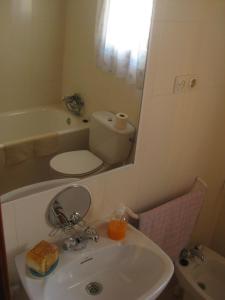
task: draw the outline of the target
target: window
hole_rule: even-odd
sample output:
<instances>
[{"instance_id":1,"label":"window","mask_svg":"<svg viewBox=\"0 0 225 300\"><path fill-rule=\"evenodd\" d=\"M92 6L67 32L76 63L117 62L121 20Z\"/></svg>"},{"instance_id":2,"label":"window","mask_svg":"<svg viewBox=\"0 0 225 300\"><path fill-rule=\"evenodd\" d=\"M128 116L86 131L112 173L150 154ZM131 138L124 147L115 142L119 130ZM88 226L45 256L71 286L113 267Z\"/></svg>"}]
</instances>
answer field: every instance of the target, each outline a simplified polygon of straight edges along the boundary
<instances>
[{"instance_id":1,"label":"window","mask_svg":"<svg viewBox=\"0 0 225 300\"><path fill-rule=\"evenodd\" d=\"M151 20L152 6L152 0L106 0L104 1L100 1L98 18L97 31L98 63L105 70L115 73L120 77L126 77L130 83L135 83L139 86L143 84L148 42L149 32Z\"/></svg>"}]
</instances>

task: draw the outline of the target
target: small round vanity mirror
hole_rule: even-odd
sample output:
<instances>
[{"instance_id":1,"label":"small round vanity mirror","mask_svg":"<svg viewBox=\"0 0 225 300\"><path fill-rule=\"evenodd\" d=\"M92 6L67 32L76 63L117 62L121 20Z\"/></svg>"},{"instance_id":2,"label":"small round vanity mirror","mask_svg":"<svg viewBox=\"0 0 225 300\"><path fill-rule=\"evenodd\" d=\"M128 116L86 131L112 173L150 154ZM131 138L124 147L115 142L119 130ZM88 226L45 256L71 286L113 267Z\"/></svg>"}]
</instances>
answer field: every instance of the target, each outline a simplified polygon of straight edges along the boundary
<instances>
[{"instance_id":1,"label":"small round vanity mirror","mask_svg":"<svg viewBox=\"0 0 225 300\"><path fill-rule=\"evenodd\" d=\"M78 223L83 220L89 209L91 204L91 196L89 192L85 187L76 185L77 186L72 186L65 189L58 193L53 199L50 204L48 208L47 214L47 218L50 225L56 228L61 228L65 230L71 228Z\"/></svg>"}]
</instances>

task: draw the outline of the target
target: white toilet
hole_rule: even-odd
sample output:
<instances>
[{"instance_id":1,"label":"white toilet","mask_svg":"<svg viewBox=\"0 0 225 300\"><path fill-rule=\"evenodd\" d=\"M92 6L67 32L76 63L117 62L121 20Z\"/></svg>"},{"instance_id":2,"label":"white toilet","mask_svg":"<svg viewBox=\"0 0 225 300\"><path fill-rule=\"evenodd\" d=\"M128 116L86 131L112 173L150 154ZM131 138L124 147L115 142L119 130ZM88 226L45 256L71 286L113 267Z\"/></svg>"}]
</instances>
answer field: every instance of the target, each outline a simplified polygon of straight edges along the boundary
<instances>
[{"instance_id":1,"label":"white toilet","mask_svg":"<svg viewBox=\"0 0 225 300\"><path fill-rule=\"evenodd\" d=\"M83 177L95 173L99 173L105 170L112 168L114 165L121 164L126 161L130 153L134 138L135 132L135 128L128 122L126 128L121 130L115 128L116 116L110 112L102 111L100 112L96 112L92 114L90 125L89 142L89 150L81 150L62 153L52 158L50 164L51 169L58 174L66 176Z\"/></svg>"}]
</instances>

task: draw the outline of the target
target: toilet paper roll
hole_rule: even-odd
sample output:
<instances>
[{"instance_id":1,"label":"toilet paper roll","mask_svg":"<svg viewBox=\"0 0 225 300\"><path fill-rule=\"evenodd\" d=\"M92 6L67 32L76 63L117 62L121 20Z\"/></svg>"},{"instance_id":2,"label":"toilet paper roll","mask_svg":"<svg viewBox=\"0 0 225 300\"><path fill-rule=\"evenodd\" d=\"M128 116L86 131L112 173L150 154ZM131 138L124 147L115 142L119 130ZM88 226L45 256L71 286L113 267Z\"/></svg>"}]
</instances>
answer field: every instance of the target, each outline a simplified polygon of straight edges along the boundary
<instances>
[{"instance_id":1,"label":"toilet paper roll","mask_svg":"<svg viewBox=\"0 0 225 300\"><path fill-rule=\"evenodd\" d=\"M128 120L128 115L127 115L124 113L117 113L116 116L115 124L115 128L119 130L123 130L126 129Z\"/></svg>"}]
</instances>

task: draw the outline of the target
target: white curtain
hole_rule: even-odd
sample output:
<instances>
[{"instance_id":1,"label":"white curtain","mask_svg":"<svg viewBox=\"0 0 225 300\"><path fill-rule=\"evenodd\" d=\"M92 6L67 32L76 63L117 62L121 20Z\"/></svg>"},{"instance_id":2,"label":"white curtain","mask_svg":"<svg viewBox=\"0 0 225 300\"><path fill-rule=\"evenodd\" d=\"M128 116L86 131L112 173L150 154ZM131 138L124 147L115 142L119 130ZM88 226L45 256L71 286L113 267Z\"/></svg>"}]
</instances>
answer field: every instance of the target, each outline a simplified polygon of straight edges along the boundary
<instances>
[{"instance_id":1,"label":"white curtain","mask_svg":"<svg viewBox=\"0 0 225 300\"><path fill-rule=\"evenodd\" d=\"M143 87L145 68L146 63L148 42L152 10L152 4L153 0L98 0L98 5L96 27L96 36L97 58L98 66L100 66L103 70L115 73L119 77L126 78L129 83L135 84L139 88Z\"/></svg>"}]
</instances>

